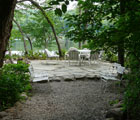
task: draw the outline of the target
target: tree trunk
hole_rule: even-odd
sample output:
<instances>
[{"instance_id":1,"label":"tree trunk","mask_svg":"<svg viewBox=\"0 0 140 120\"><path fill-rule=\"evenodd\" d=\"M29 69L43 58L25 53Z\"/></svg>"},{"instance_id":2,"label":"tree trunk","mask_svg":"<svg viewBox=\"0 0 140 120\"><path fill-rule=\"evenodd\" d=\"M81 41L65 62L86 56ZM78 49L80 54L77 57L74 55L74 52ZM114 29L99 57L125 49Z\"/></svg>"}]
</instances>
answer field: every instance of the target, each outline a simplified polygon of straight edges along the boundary
<instances>
[{"instance_id":1,"label":"tree trunk","mask_svg":"<svg viewBox=\"0 0 140 120\"><path fill-rule=\"evenodd\" d=\"M46 13L38 3L32 0L22 0L18 2L30 1L34 6L40 10L42 14L50 25L52 29L54 36L55 37L58 48L60 58L63 57L62 54L61 47L58 40L56 33L56 32L52 23L48 17Z\"/></svg>"},{"instance_id":2,"label":"tree trunk","mask_svg":"<svg viewBox=\"0 0 140 120\"><path fill-rule=\"evenodd\" d=\"M44 48L46 49L48 46L47 42L45 29L43 29L44 33L44 42L45 40Z\"/></svg>"},{"instance_id":3,"label":"tree trunk","mask_svg":"<svg viewBox=\"0 0 140 120\"><path fill-rule=\"evenodd\" d=\"M30 46L30 47L33 52L33 47L32 42L30 38L27 34L25 34L27 39L28 39Z\"/></svg>"},{"instance_id":4,"label":"tree trunk","mask_svg":"<svg viewBox=\"0 0 140 120\"><path fill-rule=\"evenodd\" d=\"M79 41L79 49L81 49L81 41Z\"/></svg>"},{"instance_id":5,"label":"tree trunk","mask_svg":"<svg viewBox=\"0 0 140 120\"><path fill-rule=\"evenodd\" d=\"M124 66L124 43L122 41L121 45L118 45L118 63L122 65L120 66Z\"/></svg>"},{"instance_id":6,"label":"tree trunk","mask_svg":"<svg viewBox=\"0 0 140 120\"><path fill-rule=\"evenodd\" d=\"M40 10L50 25L52 29L54 36L55 37L58 48L60 58L63 57L62 54L61 47L58 40L54 27L50 20L46 14L46 12L40 7L38 3L34 2L33 0L29 0L30 2Z\"/></svg>"},{"instance_id":7,"label":"tree trunk","mask_svg":"<svg viewBox=\"0 0 140 120\"><path fill-rule=\"evenodd\" d=\"M13 19L14 22L17 26L22 36L23 41L24 43L25 55L29 54L28 53L27 49L26 42L24 38L24 34L20 26L17 22L17 21Z\"/></svg>"},{"instance_id":8,"label":"tree trunk","mask_svg":"<svg viewBox=\"0 0 140 120\"><path fill-rule=\"evenodd\" d=\"M124 39L122 36L120 40L119 39L118 48L118 61L123 67L124 65L124 56L125 52L124 47ZM123 16L125 13L125 4L126 0L120 0L120 14Z\"/></svg>"},{"instance_id":9,"label":"tree trunk","mask_svg":"<svg viewBox=\"0 0 140 120\"><path fill-rule=\"evenodd\" d=\"M11 33L12 26L12 22L14 14L15 4L16 6L16 0L1 0L0 3L0 17L1 15L0 22L0 69L3 65L3 63L6 50L8 43Z\"/></svg>"},{"instance_id":10,"label":"tree trunk","mask_svg":"<svg viewBox=\"0 0 140 120\"><path fill-rule=\"evenodd\" d=\"M86 40L83 40L82 43L82 47L83 49L83 45L87 44L86 43Z\"/></svg>"},{"instance_id":11,"label":"tree trunk","mask_svg":"<svg viewBox=\"0 0 140 120\"><path fill-rule=\"evenodd\" d=\"M48 42L46 38L45 39L45 48L49 47L48 46Z\"/></svg>"},{"instance_id":12,"label":"tree trunk","mask_svg":"<svg viewBox=\"0 0 140 120\"><path fill-rule=\"evenodd\" d=\"M65 46L66 50L68 50L68 46L69 42L67 38L65 41Z\"/></svg>"},{"instance_id":13,"label":"tree trunk","mask_svg":"<svg viewBox=\"0 0 140 120\"><path fill-rule=\"evenodd\" d=\"M33 47L30 37L25 33L23 31L20 26L17 22L17 21L14 20L15 23L19 29L23 37L25 36L28 40L30 45L31 50L33 51Z\"/></svg>"},{"instance_id":14,"label":"tree trunk","mask_svg":"<svg viewBox=\"0 0 140 120\"><path fill-rule=\"evenodd\" d=\"M12 59L11 50L10 40L8 43L9 54L10 58L9 57L10 63L14 64L12 63L14 63Z\"/></svg>"}]
</instances>

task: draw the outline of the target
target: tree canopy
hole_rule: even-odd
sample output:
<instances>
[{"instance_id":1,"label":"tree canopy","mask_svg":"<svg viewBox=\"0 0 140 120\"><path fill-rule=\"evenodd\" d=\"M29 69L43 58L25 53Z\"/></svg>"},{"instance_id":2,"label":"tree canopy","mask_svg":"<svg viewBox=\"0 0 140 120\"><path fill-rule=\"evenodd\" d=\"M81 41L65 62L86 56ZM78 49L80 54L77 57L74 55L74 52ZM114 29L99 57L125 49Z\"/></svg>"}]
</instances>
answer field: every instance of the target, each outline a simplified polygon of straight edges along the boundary
<instances>
[{"instance_id":1,"label":"tree canopy","mask_svg":"<svg viewBox=\"0 0 140 120\"><path fill-rule=\"evenodd\" d=\"M12 22L14 13L15 5L17 5L17 9L15 11L15 15L14 19L18 22L17 27L13 27L11 39L19 38L24 40L24 44L26 44L28 38L31 38L31 43L38 47L47 47L49 43L56 42L57 46L60 56L62 56L61 45L58 38L60 37L64 37L69 40L76 42L81 42L87 47L93 50L100 49L111 52L118 55L118 61L122 66L129 67L131 71L130 75L127 76L128 81L128 88L125 95L125 109L131 110L130 115L133 119L138 120L139 117L136 117L139 115L137 111L140 111L140 96L139 98L140 90L140 77L139 73L140 69L140 53L139 49L140 43L140 7L140 0L77 0L77 8L71 12L68 12L68 6L73 0L57 0L43 1L41 4L34 0L19 0L21 1L11 0L6 0L6 2L0 6L1 11L5 11L5 13L1 12L2 19L0 24L1 28L1 32L0 37L1 38L0 45L0 67L2 67L4 59L4 55L8 44L12 26ZM24 4L25 1L32 3L30 4ZM19 33L18 28L21 28Z\"/></svg>"}]
</instances>

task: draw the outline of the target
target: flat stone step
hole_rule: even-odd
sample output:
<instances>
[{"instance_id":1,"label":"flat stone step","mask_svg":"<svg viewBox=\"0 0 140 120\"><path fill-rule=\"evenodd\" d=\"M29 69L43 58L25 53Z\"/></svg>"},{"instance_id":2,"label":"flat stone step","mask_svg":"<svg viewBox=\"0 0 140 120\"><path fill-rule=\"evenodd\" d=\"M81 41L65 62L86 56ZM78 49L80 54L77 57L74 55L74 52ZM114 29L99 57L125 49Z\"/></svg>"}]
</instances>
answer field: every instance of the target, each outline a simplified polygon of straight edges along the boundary
<instances>
[{"instance_id":1,"label":"flat stone step","mask_svg":"<svg viewBox=\"0 0 140 120\"><path fill-rule=\"evenodd\" d=\"M34 72L33 82L46 82L51 81L49 82L56 81L58 82L63 81L71 81L84 79L83 80L89 79L92 80L98 80L102 79L107 80L118 80L117 78L117 74L113 74L117 72L113 70L112 69L112 64L110 63L102 62L98 62L95 64L88 65L78 66L69 66L68 63L59 61L58 63L58 61L48 60L46 65L46 60L40 60L31 62L32 66L33 66Z\"/></svg>"}]
</instances>

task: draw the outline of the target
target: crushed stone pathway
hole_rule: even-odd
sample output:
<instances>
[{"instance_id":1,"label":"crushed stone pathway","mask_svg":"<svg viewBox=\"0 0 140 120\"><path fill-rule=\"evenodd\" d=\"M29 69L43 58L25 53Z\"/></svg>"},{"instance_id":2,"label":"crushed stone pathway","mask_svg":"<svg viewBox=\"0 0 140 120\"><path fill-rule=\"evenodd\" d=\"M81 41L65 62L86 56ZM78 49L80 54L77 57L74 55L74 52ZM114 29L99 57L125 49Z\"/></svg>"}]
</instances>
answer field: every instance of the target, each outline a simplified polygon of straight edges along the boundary
<instances>
[{"instance_id":1,"label":"crushed stone pathway","mask_svg":"<svg viewBox=\"0 0 140 120\"><path fill-rule=\"evenodd\" d=\"M2 120L105 120L105 115L107 111L109 108L109 101L115 100L116 99L120 99L121 97L119 93L115 93L108 88L109 91L104 93L102 91L101 85L102 81L96 81L92 80L82 81L78 80L80 81L76 81L66 82L65 81L59 82L37 83L33 83L33 86L32 97L28 99L25 103L20 104L15 107L11 108L8 112L8 116L3 118Z\"/></svg>"}]
</instances>

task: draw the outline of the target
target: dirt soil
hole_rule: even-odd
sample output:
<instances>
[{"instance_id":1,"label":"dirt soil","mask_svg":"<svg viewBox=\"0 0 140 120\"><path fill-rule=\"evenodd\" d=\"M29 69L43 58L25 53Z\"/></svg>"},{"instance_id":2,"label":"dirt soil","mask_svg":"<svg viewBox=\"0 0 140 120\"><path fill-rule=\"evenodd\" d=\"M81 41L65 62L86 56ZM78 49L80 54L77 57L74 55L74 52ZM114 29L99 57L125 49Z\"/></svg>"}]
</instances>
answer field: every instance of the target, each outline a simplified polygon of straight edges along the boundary
<instances>
[{"instance_id":1,"label":"dirt soil","mask_svg":"<svg viewBox=\"0 0 140 120\"><path fill-rule=\"evenodd\" d=\"M121 98L120 93L115 92L112 90L117 88L112 87L111 89L107 88L107 90L104 94L103 89L103 87L101 87L102 83L101 81L92 81L90 80L86 81L82 81L78 80L80 81L62 82L58 82L38 83L33 83L32 97L28 98L28 100L21 104L14 107L8 111L8 116L3 118L2 120L105 120L105 115L107 111L110 107L109 101L110 101Z\"/></svg>"}]
</instances>

